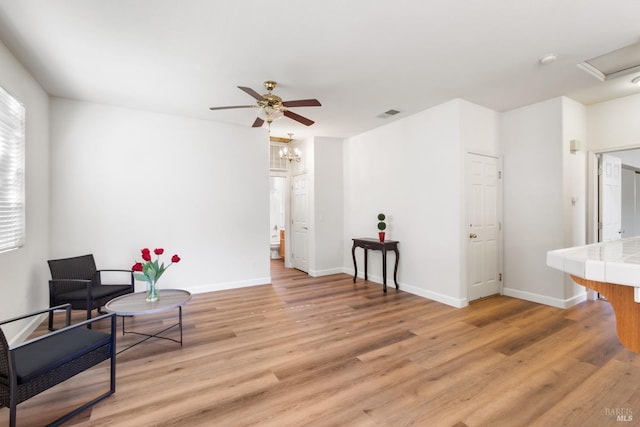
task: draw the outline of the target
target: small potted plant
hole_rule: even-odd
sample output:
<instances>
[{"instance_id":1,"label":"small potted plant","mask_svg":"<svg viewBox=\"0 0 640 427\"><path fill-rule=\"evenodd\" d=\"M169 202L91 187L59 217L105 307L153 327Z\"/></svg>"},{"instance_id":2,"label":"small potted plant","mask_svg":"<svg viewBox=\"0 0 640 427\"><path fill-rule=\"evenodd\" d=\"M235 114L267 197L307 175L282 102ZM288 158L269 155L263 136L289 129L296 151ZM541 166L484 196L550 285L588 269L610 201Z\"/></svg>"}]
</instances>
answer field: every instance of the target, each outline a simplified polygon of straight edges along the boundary
<instances>
[{"instance_id":1,"label":"small potted plant","mask_svg":"<svg viewBox=\"0 0 640 427\"><path fill-rule=\"evenodd\" d=\"M379 236L380 242L384 242L385 238L385 234L386 224L384 221L386 217L383 213L379 213L377 217L378 221L379 221L377 226L379 231Z\"/></svg>"}]
</instances>

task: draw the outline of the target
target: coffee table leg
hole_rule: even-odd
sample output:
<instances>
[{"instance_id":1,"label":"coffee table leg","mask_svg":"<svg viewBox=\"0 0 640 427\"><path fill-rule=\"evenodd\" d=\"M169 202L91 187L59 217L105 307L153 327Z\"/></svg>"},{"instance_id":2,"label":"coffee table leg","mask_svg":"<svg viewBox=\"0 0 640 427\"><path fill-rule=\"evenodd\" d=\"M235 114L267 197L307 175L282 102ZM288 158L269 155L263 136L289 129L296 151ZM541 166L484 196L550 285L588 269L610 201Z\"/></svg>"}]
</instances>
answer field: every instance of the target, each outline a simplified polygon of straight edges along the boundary
<instances>
[{"instance_id":1,"label":"coffee table leg","mask_svg":"<svg viewBox=\"0 0 640 427\"><path fill-rule=\"evenodd\" d=\"M151 334L144 333L130 330L131 331L126 331L125 326L125 316L121 316L122 318L122 325L123 335L128 334L133 334L145 337L145 338L129 346L124 348L117 352L118 354L152 338L156 338L171 341L178 343L183 347L183 338L182 315L182 306L178 306L179 312L179 322L168 327L158 332ZM180 339L178 340L160 335L175 327L178 327L180 332Z\"/></svg>"},{"instance_id":2,"label":"coffee table leg","mask_svg":"<svg viewBox=\"0 0 640 427\"><path fill-rule=\"evenodd\" d=\"M180 344L182 348L183 342L183 336L182 317L182 306L179 306L179 320L180 338Z\"/></svg>"}]
</instances>

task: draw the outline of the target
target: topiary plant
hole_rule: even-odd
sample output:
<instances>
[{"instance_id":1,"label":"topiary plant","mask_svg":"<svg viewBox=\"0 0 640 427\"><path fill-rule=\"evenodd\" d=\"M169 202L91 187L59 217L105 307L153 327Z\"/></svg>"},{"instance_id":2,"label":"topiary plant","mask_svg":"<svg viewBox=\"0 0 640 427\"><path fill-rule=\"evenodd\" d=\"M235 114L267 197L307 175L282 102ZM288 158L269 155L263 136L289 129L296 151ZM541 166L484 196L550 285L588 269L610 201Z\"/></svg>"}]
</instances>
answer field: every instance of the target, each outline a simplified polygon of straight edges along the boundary
<instances>
[{"instance_id":1,"label":"topiary plant","mask_svg":"<svg viewBox=\"0 0 640 427\"><path fill-rule=\"evenodd\" d=\"M383 213L379 213L377 217L379 222L377 226L380 231L384 231L386 228L386 224L384 221L386 217Z\"/></svg>"},{"instance_id":2,"label":"topiary plant","mask_svg":"<svg viewBox=\"0 0 640 427\"><path fill-rule=\"evenodd\" d=\"M384 221L386 217L384 214L380 213L381 214L378 214L377 218L379 222L378 222L377 226L379 230L379 238L380 242L384 242L385 238L385 234L386 224Z\"/></svg>"}]
</instances>

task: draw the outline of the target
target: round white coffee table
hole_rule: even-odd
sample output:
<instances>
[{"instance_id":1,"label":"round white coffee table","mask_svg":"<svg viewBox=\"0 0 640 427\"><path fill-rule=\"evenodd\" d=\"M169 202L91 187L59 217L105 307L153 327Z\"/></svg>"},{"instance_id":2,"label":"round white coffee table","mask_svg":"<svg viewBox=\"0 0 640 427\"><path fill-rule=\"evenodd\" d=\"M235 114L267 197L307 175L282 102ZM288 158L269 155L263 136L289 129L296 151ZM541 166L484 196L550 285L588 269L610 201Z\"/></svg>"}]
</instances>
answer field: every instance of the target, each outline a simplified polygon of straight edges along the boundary
<instances>
[{"instance_id":1,"label":"round white coffee table","mask_svg":"<svg viewBox=\"0 0 640 427\"><path fill-rule=\"evenodd\" d=\"M168 340L178 343L182 346L183 341L182 326L182 306L188 302L191 298L190 292L178 289L163 289L159 291L160 300L153 302L146 302L147 292L140 292L122 295L106 303L104 307L106 311L122 317L122 329L123 335L130 333L144 336L145 338L119 351L118 354L151 338L156 338ZM166 311L177 308L179 313L178 318L178 323L172 325L156 333L150 334L134 331L127 331L125 328L125 322L126 316L133 316L157 313ZM178 340L160 335L174 327L178 327L180 332L180 339Z\"/></svg>"}]
</instances>

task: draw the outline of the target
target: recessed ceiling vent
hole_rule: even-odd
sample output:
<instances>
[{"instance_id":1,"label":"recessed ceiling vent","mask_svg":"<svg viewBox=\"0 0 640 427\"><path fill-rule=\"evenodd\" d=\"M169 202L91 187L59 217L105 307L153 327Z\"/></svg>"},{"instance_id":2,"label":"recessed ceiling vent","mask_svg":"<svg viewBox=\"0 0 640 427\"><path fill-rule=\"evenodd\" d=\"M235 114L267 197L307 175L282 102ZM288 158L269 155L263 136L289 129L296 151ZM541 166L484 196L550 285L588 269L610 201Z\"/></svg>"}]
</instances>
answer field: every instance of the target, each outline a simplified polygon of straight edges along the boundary
<instances>
[{"instance_id":1,"label":"recessed ceiling vent","mask_svg":"<svg viewBox=\"0 0 640 427\"><path fill-rule=\"evenodd\" d=\"M395 109L391 109L384 112L376 116L379 118L387 118L395 115L400 113L401 111Z\"/></svg>"},{"instance_id":2,"label":"recessed ceiling vent","mask_svg":"<svg viewBox=\"0 0 640 427\"><path fill-rule=\"evenodd\" d=\"M582 63L578 64L579 67L601 80L605 81L635 73L640 72L640 43L637 43L615 50L611 52L588 60Z\"/></svg>"}]
</instances>

